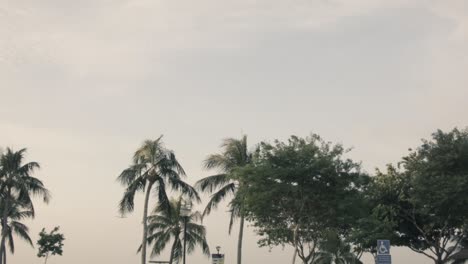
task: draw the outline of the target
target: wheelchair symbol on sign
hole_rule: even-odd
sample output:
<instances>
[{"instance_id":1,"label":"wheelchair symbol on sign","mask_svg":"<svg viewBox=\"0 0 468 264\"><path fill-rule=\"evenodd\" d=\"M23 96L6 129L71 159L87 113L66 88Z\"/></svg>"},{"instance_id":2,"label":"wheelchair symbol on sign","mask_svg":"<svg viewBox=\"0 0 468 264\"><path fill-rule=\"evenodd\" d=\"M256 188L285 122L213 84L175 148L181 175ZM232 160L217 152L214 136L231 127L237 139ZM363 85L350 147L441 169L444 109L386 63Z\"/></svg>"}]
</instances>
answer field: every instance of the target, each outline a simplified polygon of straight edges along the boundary
<instances>
[{"instance_id":1,"label":"wheelchair symbol on sign","mask_svg":"<svg viewBox=\"0 0 468 264\"><path fill-rule=\"evenodd\" d=\"M386 246L383 241L380 241L380 244L378 248L379 254L387 254L389 253L389 249Z\"/></svg>"}]
</instances>

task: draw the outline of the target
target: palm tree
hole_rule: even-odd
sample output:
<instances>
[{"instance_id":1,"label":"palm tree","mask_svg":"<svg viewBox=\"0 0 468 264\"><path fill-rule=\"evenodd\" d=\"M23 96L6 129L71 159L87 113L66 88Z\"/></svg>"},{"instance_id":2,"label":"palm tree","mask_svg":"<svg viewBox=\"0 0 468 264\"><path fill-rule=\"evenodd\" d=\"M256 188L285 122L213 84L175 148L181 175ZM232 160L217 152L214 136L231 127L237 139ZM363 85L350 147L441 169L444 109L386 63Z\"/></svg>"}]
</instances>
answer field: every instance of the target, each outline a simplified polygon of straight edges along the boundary
<instances>
[{"instance_id":1,"label":"palm tree","mask_svg":"<svg viewBox=\"0 0 468 264\"><path fill-rule=\"evenodd\" d=\"M9 212L15 204L20 204L30 212L30 216L32 219L35 215L34 205L32 200L34 196L38 196L42 198L45 203L48 203L50 196L49 191L45 188L43 183L38 179L31 176L34 171L40 168L39 164L35 162L24 163L24 157L27 149L22 149L16 152L9 148L7 148L5 152L1 154L0 161L0 197L2 202L1 221L2 231L1 235L0 250L0 264L5 264L4 259L6 252L5 244L7 240L12 241L8 237L8 217Z\"/></svg>"},{"instance_id":2,"label":"palm tree","mask_svg":"<svg viewBox=\"0 0 468 264\"><path fill-rule=\"evenodd\" d=\"M134 198L137 192L145 192L143 219L143 230L141 256L141 263L146 264L146 248L148 229L148 207L150 195L154 190L157 194L159 205L163 208L170 210L169 200L166 192L168 187L175 191L178 191L198 201L201 200L193 187L181 180L185 173L182 167L177 160L173 152L165 148L161 140L162 136L155 140L146 140L142 145L135 153L133 159L133 164L122 172L118 178L119 182L126 187L124 194L120 202L119 209L122 215L134 211Z\"/></svg>"},{"instance_id":3,"label":"palm tree","mask_svg":"<svg viewBox=\"0 0 468 264\"><path fill-rule=\"evenodd\" d=\"M229 232L230 234L235 219L240 218L240 225L238 241L237 264L241 264L242 254L242 246L244 223L244 216L242 208L242 200L237 191L243 184L235 179L233 173L236 168L243 167L251 163L252 157L252 153L248 151L247 142L247 136L244 136L240 139L229 138L222 141L221 148L223 149L222 153L209 155L204 162L205 169L218 169L220 174L209 176L197 182L196 187L203 192L207 192L212 194L208 203L203 213L203 216L210 214L212 210L217 208L218 204L229 196L234 197L229 204L230 217Z\"/></svg>"},{"instance_id":4,"label":"palm tree","mask_svg":"<svg viewBox=\"0 0 468 264\"><path fill-rule=\"evenodd\" d=\"M196 223L201 220L201 216L200 212L194 212L185 219L185 217L181 215L181 210L183 199L181 198L176 200L171 200L170 205L171 210L167 210L166 208L159 206L154 211L155 214L148 217L148 226L149 234L147 239L149 244L152 246L152 256L157 256L163 251L171 240L173 240L171 248L169 264L178 263L183 254L183 243L185 232L186 232L187 253L191 253L198 244L202 249L204 254L209 256L210 252L206 238L206 230L204 226ZM185 221L187 221L186 230L184 230Z\"/></svg>"},{"instance_id":5,"label":"palm tree","mask_svg":"<svg viewBox=\"0 0 468 264\"><path fill-rule=\"evenodd\" d=\"M328 234L326 239L320 243L319 247L320 251L316 255L312 264L363 264L356 256L352 251L352 247L337 235L332 233Z\"/></svg>"},{"instance_id":6,"label":"palm tree","mask_svg":"<svg viewBox=\"0 0 468 264\"><path fill-rule=\"evenodd\" d=\"M33 247L32 241L29 235L29 228L19 221L32 217L33 213L30 208L27 204L21 204L20 202L16 202L10 203L8 207L5 208L5 203L2 201L0 201L0 209L2 212L7 211L7 219L4 231L6 234L5 239L5 243L8 244L11 253L14 254L15 250L15 245L13 235L17 236L25 241ZM2 261L6 264L6 247L2 252Z\"/></svg>"}]
</instances>

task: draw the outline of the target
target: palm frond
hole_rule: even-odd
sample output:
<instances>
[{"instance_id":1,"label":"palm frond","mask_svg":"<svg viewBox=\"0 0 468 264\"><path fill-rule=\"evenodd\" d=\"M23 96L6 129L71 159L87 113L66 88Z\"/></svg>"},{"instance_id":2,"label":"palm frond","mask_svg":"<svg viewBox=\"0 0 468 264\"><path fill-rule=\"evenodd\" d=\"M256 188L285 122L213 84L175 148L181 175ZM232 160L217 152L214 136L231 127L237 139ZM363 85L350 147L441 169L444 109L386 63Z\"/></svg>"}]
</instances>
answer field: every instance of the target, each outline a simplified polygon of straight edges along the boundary
<instances>
[{"instance_id":1,"label":"palm frond","mask_svg":"<svg viewBox=\"0 0 468 264\"><path fill-rule=\"evenodd\" d=\"M207 157L203 162L203 167L206 169L218 169L223 172L229 171L230 168L234 165L230 159L221 154L212 154Z\"/></svg>"},{"instance_id":2,"label":"palm frond","mask_svg":"<svg viewBox=\"0 0 468 264\"><path fill-rule=\"evenodd\" d=\"M117 180L121 185L126 186L130 185L133 182L139 177L141 177L143 171L146 167L146 164L136 164L132 165L128 168L122 171L120 175L118 176Z\"/></svg>"},{"instance_id":3,"label":"palm frond","mask_svg":"<svg viewBox=\"0 0 468 264\"><path fill-rule=\"evenodd\" d=\"M222 201L229 195L234 193L236 189L235 185L234 183L230 183L222 188L211 196L210 200L207 204L205 209L203 213L204 216L210 214L212 210L217 208L218 204Z\"/></svg>"},{"instance_id":4,"label":"palm frond","mask_svg":"<svg viewBox=\"0 0 468 264\"><path fill-rule=\"evenodd\" d=\"M11 230L9 230L9 232L7 234L8 245L11 253L14 254L15 250L15 246L13 236ZM5 252L4 253L5 255Z\"/></svg>"},{"instance_id":5,"label":"palm frond","mask_svg":"<svg viewBox=\"0 0 468 264\"><path fill-rule=\"evenodd\" d=\"M160 177L158 177L157 180L157 190L156 194L158 198L158 203L161 210L167 210L167 213L170 214L172 209L170 205L170 200L167 195L166 189L166 185L164 179Z\"/></svg>"},{"instance_id":6,"label":"palm frond","mask_svg":"<svg viewBox=\"0 0 468 264\"><path fill-rule=\"evenodd\" d=\"M28 176L24 176L21 180L17 186L14 186L18 189L20 193L20 199L24 196L40 197L42 198L44 203L49 203L51 196L50 191L45 188L43 182L36 178Z\"/></svg>"},{"instance_id":7,"label":"palm frond","mask_svg":"<svg viewBox=\"0 0 468 264\"><path fill-rule=\"evenodd\" d=\"M201 202L201 200L198 193L195 188L181 180L175 177L171 176L167 177L168 182L173 190L179 192L185 196L187 196L191 199L194 199L197 203Z\"/></svg>"},{"instance_id":8,"label":"palm frond","mask_svg":"<svg viewBox=\"0 0 468 264\"><path fill-rule=\"evenodd\" d=\"M11 224L11 228L16 235L20 238L27 242L34 248L33 243L29 235L29 228L25 225L21 223L16 221L12 221Z\"/></svg>"},{"instance_id":9,"label":"palm frond","mask_svg":"<svg viewBox=\"0 0 468 264\"><path fill-rule=\"evenodd\" d=\"M18 174L25 176L28 176L34 172L35 170L40 169L40 164L37 162L30 162L25 164L24 164L17 169Z\"/></svg>"},{"instance_id":10,"label":"palm frond","mask_svg":"<svg viewBox=\"0 0 468 264\"><path fill-rule=\"evenodd\" d=\"M206 192L211 193L215 190L229 183L231 181L230 180L227 174L216 174L218 175L214 175L206 177L200 180L195 184L195 188L203 192Z\"/></svg>"},{"instance_id":11,"label":"palm frond","mask_svg":"<svg viewBox=\"0 0 468 264\"><path fill-rule=\"evenodd\" d=\"M160 136L160 137L155 140L145 140L141 146L135 153L133 158L134 164L145 163L154 163L154 158L158 157L164 149L164 144L163 146L162 139L163 135Z\"/></svg>"},{"instance_id":12,"label":"palm frond","mask_svg":"<svg viewBox=\"0 0 468 264\"><path fill-rule=\"evenodd\" d=\"M168 205L170 206L170 214L166 208L160 206L153 212L157 213L148 217L149 221L149 231L148 242L152 247L153 255L157 255L161 253L168 244L168 240L166 240L165 234L170 234L171 236L170 240L174 239L174 249L172 253L174 262L175 264L180 257L183 249L182 244L185 231L187 235L187 252L189 253L193 251L196 245L200 245L205 255L209 251L208 244L206 241L206 230L204 226L197 223L200 218L201 214L197 212L192 213L189 218L182 217L180 214L180 210L182 202L182 196L177 199L171 199ZM158 244L157 240L167 241L163 244ZM184 229L186 225L186 231ZM187 222L185 226L185 221Z\"/></svg>"},{"instance_id":13,"label":"palm frond","mask_svg":"<svg viewBox=\"0 0 468 264\"><path fill-rule=\"evenodd\" d=\"M170 233L164 230L162 230L148 235L146 240L148 245L149 244L153 244L154 245L154 249L153 251L155 255L159 255L162 250L163 250L170 238ZM142 251L141 250L142 246L140 244L140 246L137 251L138 252Z\"/></svg>"},{"instance_id":14,"label":"palm frond","mask_svg":"<svg viewBox=\"0 0 468 264\"><path fill-rule=\"evenodd\" d=\"M178 175L183 177L187 175L186 174L185 171L181 165L178 161L176 157L174 152L169 150L166 150L166 158L165 160L167 168L171 168L171 169L176 171Z\"/></svg>"},{"instance_id":15,"label":"palm frond","mask_svg":"<svg viewBox=\"0 0 468 264\"><path fill-rule=\"evenodd\" d=\"M182 257L183 253L183 249L182 240L178 238L177 239L176 243L173 253L172 251L173 257L173 262L175 263L179 263L179 261Z\"/></svg>"},{"instance_id":16,"label":"palm frond","mask_svg":"<svg viewBox=\"0 0 468 264\"><path fill-rule=\"evenodd\" d=\"M145 191L144 190L146 183L146 182L144 178L140 177L129 185L126 189L122 198L120 202L119 203L119 212L123 215L134 210L134 198L137 192Z\"/></svg>"}]
</instances>

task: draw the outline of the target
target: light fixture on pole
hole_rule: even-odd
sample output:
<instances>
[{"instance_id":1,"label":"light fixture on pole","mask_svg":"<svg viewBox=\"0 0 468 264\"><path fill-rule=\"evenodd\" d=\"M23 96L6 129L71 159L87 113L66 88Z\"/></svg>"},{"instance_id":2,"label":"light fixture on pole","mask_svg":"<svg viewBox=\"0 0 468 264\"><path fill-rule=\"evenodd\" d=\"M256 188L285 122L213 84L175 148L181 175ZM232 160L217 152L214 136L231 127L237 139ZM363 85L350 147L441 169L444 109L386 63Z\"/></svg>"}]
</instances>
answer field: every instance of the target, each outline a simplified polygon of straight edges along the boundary
<instances>
[{"instance_id":1,"label":"light fixture on pole","mask_svg":"<svg viewBox=\"0 0 468 264\"><path fill-rule=\"evenodd\" d=\"M186 232L187 227L187 223L189 218L191 214L192 206L193 206L191 201L189 200L182 200L182 202L180 210L180 214L184 219L184 239L183 264L186 264L186 242L187 230Z\"/></svg>"},{"instance_id":2,"label":"light fixture on pole","mask_svg":"<svg viewBox=\"0 0 468 264\"><path fill-rule=\"evenodd\" d=\"M224 254L220 254L221 246L216 246L217 254L212 254L212 264L224 264Z\"/></svg>"}]
</instances>

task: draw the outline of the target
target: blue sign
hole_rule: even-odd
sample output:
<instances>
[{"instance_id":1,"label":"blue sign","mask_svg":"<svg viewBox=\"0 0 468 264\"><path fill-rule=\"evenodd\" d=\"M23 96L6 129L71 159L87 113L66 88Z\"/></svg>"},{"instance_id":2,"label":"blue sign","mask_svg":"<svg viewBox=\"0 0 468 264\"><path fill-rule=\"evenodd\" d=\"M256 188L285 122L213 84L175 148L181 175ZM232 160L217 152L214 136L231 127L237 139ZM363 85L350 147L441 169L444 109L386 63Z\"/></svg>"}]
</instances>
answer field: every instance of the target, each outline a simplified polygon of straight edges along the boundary
<instances>
[{"instance_id":1,"label":"blue sign","mask_svg":"<svg viewBox=\"0 0 468 264\"><path fill-rule=\"evenodd\" d=\"M391 255L377 255L376 264L390 264L392 263L391 259Z\"/></svg>"},{"instance_id":2,"label":"blue sign","mask_svg":"<svg viewBox=\"0 0 468 264\"><path fill-rule=\"evenodd\" d=\"M377 251L376 264L391 264L390 245L390 241L388 240L378 240L377 243Z\"/></svg>"},{"instance_id":3,"label":"blue sign","mask_svg":"<svg viewBox=\"0 0 468 264\"><path fill-rule=\"evenodd\" d=\"M388 240L378 240L377 243L377 254L380 255L390 255L390 241Z\"/></svg>"}]
</instances>

